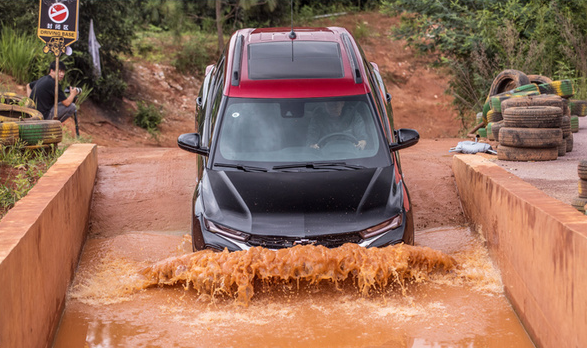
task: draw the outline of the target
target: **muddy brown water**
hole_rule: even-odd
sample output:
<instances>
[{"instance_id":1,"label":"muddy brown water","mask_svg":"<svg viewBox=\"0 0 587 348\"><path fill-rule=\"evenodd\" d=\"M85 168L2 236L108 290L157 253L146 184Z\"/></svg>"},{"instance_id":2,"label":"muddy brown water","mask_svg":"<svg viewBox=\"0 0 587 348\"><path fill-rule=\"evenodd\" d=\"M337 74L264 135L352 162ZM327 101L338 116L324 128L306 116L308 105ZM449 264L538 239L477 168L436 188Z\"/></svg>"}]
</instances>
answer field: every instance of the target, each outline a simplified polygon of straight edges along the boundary
<instances>
[{"instance_id":1,"label":"muddy brown water","mask_svg":"<svg viewBox=\"0 0 587 348\"><path fill-rule=\"evenodd\" d=\"M504 295L499 273L492 263L479 237L465 226L417 231L417 245L370 249L349 245L334 249L306 246L276 252L260 249L234 253L190 252L190 238L180 233L132 232L105 238L91 238L86 243L77 273L69 292L65 311L53 347L387 347L534 347Z\"/></svg>"}]
</instances>

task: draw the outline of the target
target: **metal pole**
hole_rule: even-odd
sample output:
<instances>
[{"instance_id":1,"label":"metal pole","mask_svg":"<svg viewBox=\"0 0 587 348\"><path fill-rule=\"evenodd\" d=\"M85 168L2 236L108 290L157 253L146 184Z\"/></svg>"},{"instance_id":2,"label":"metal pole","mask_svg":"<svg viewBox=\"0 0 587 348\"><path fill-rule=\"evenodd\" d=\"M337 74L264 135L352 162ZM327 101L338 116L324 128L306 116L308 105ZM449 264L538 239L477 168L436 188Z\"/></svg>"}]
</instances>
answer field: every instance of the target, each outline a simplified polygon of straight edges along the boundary
<instances>
[{"instance_id":1,"label":"metal pole","mask_svg":"<svg viewBox=\"0 0 587 348\"><path fill-rule=\"evenodd\" d=\"M59 74L59 55L56 55L55 74L55 89L54 94L55 92L54 105L54 114L53 118L54 120L58 119L58 94Z\"/></svg>"}]
</instances>

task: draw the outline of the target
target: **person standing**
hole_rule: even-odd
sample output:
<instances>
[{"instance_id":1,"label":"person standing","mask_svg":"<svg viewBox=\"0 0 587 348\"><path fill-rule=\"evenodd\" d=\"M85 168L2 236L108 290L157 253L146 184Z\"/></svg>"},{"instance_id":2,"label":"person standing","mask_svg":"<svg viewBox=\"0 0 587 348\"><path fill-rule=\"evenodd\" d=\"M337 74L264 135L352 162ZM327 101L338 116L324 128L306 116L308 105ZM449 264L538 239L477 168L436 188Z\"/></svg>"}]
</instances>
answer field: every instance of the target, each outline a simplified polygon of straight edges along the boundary
<instances>
[{"instance_id":1,"label":"person standing","mask_svg":"<svg viewBox=\"0 0 587 348\"><path fill-rule=\"evenodd\" d=\"M48 74L37 80L31 82L26 86L27 92L27 96L35 102L37 110L42 113L45 120L49 120L54 119L55 91L55 60L50 65ZM73 115L76 110L76 106L73 102L78 93L78 89L70 87L70 93L67 97L61 89L58 90L58 107L57 120L63 122ZM59 81L63 80L65 73L65 65L59 61Z\"/></svg>"}]
</instances>

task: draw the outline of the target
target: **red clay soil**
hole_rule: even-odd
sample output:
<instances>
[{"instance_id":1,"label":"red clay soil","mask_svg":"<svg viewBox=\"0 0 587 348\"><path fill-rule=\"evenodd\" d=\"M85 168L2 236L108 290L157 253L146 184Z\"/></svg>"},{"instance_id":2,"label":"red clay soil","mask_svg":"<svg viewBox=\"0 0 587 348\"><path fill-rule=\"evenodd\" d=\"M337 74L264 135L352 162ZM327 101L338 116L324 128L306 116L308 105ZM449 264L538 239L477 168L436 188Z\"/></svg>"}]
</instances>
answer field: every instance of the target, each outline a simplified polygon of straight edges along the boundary
<instances>
[{"instance_id":1,"label":"red clay soil","mask_svg":"<svg viewBox=\"0 0 587 348\"><path fill-rule=\"evenodd\" d=\"M368 35L358 39L369 61L376 61L391 95L396 128L413 128L419 131L422 139L415 147L402 151L402 164L415 208L417 229L429 228L448 225L459 225L465 222L452 176L450 147L456 145L460 125L450 105L452 98L444 93L447 86L448 76L429 65L436 57L418 56L401 41L394 41L390 36L390 29L399 23L399 18L390 18L375 12L347 15L319 21L316 26L343 26L353 32L358 25L368 28ZM116 105L111 105L107 108L97 106L90 101L84 103L79 114L80 130L83 137L91 137L93 143L109 147L176 147L177 136L186 132L193 132L195 128L195 101L202 77L187 77L178 73L172 66L161 64L154 64L134 59L127 78L128 89L126 98ZM160 127L160 135L154 137L132 123L132 117L137 107L134 100L145 100L161 107L165 118ZM74 134L74 120L67 120L64 125ZM15 92L24 93L24 86L17 86ZM143 173L140 175L157 175L157 173ZM8 78L4 75L0 75L4 81Z\"/></svg>"}]
</instances>

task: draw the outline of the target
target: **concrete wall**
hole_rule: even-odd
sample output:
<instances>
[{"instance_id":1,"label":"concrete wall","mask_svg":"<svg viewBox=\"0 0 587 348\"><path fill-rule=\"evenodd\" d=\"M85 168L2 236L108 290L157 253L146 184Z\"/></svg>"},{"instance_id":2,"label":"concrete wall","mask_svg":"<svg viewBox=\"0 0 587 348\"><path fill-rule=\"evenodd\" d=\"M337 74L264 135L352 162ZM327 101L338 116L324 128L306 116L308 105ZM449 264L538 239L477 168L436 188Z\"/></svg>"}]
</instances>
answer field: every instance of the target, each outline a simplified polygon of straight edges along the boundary
<instances>
[{"instance_id":1,"label":"concrete wall","mask_svg":"<svg viewBox=\"0 0 587 348\"><path fill-rule=\"evenodd\" d=\"M50 347L65 301L66 292L75 270L87 230L92 193L97 170L97 147L91 144L76 144L70 146L34 187L0 222L0 347Z\"/></svg>"},{"instance_id":2,"label":"concrete wall","mask_svg":"<svg viewBox=\"0 0 587 348\"><path fill-rule=\"evenodd\" d=\"M475 155L458 155L453 158L453 171L466 215L479 228L486 239L490 253L501 271L506 294L534 342L540 347L587 347L587 216L583 215L570 206L551 197L481 156Z\"/></svg>"}]
</instances>

